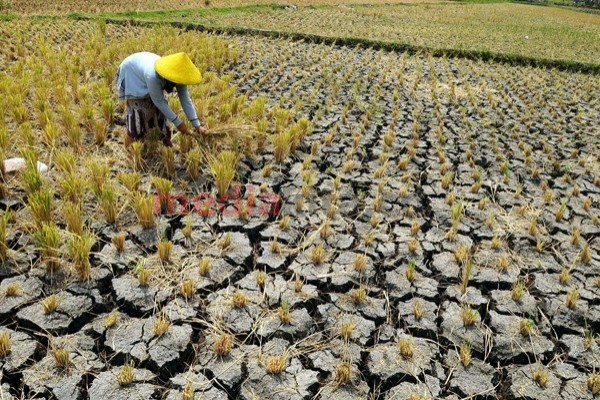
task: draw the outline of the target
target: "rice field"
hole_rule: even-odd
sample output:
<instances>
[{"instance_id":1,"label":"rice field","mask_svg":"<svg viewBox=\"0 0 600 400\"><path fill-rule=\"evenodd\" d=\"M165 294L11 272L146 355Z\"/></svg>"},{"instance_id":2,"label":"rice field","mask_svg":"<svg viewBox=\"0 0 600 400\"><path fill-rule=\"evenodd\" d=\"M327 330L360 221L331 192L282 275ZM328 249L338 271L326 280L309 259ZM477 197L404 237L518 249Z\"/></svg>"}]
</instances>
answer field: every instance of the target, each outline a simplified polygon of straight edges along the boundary
<instances>
[{"instance_id":1,"label":"rice field","mask_svg":"<svg viewBox=\"0 0 600 400\"><path fill-rule=\"evenodd\" d=\"M21 17L0 23L0 93L0 159L23 157L25 166L19 174L0 168L0 398L15 399L413 399L592 399L600 393L600 124L600 80L598 75L445 56L260 36L206 33L159 24L149 27L95 20ZM444 27L443 13L483 4L341 7L184 12L176 20L277 30L290 15L288 30L314 32L319 15L318 34L397 38L401 29L413 30L418 44L483 47L466 34L502 24L490 17L461 31L464 39L450 38L467 15L457 16L452 29ZM142 50L165 54L185 50L202 72L203 82L189 89L199 117L213 135L201 139L178 135L170 148L152 136L125 149L124 105L118 102L113 76L125 56ZM516 8L531 26L564 24L580 32L596 32L595 20L550 9L510 4L486 4L504 22ZM509 42L492 49L546 57L551 45L565 59L593 62L596 49L588 36L574 34L575 49L555 42L523 48ZM419 15L421 6L429 8L434 28L449 34L428 37L423 21L395 25L382 14L409 20L408 9ZM175 20L175 12L139 16ZM177 96L168 97L170 106L182 116ZM334 29L334 18L351 21Z\"/></svg>"},{"instance_id":2,"label":"rice field","mask_svg":"<svg viewBox=\"0 0 600 400\"><path fill-rule=\"evenodd\" d=\"M278 32L317 35L330 38L363 39L408 45L432 50L447 49L486 52L554 60L574 61L597 64L600 57L600 15L585 13L567 9L510 3L443 3L439 4L409 4L303 7L294 10L277 7L242 8L223 11L213 10L189 11L182 15L178 13L143 14L132 16L137 19L160 21L171 21L196 23L211 27L243 27ZM133 17L114 15L115 18Z\"/></svg>"},{"instance_id":3,"label":"rice field","mask_svg":"<svg viewBox=\"0 0 600 400\"><path fill-rule=\"evenodd\" d=\"M79 12L91 13L112 12L136 12L166 10L181 10L238 7L275 4L275 2L271 2L263 0L170 0L166 1L150 0L146 1L136 0L123 0L119 1L113 0L87 1L63 0L50 2L39 0L1 0L0 5L0 13L24 15L61 15ZM359 4L363 3L374 4L385 4L392 3L396 1L384 0L302 0L298 1L284 0L276 3L280 5L312 6L326 4L336 5L341 4ZM439 0L401 0L405 4L435 3Z\"/></svg>"}]
</instances>

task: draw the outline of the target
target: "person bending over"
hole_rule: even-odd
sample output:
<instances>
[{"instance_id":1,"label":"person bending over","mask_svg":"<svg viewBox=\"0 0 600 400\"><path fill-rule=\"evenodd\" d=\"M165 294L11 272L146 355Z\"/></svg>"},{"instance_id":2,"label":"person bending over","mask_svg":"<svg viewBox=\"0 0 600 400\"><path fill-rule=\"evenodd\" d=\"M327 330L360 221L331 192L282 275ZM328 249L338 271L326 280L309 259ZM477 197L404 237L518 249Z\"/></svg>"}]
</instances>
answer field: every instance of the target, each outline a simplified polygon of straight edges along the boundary
<instances>
[{"instance_id":1,"label":"person bending over","mask_svg":"<svg viewBox=\"0 0 600 400\"><path fill-rule=\"evenodd\" d=\"M202 78L199 70L185 53L178 53L162 57L151 52L139 52L129 56L120 64L116 79L119 101L126 101L126 126L127 134L125 141L127 148L134 141L142 139L152 128L157 130L164 145L171 146L171 130L167 125L167 120L174 124L179 132L185 135L189 133L186 125L169 106L165 95L176 89L182 107L194 130L201 134L207 132L201 125L189 95L188 85L200 84Z\"/></svg>"}]
</instances>

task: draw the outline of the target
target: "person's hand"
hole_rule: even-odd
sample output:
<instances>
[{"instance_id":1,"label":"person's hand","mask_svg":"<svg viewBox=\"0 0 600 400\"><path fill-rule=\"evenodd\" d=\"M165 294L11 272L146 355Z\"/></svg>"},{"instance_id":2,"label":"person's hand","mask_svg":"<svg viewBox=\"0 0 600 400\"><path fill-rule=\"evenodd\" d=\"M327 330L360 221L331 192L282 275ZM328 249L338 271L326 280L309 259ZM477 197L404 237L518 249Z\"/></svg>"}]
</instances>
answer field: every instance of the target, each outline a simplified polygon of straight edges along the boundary
<instances>
[{"instance_id":1,"label":"person's hand","mask_svg":"<svg viewBox=\"0 0 600 400\"><path fill-rule=\"evenodd\" d=\"M206 128L203 127L199 125L200 126L198 126L194 128L196 132L202 135L206 134Z\"/></svg>"},{"instance_id":2,"label":"person's hand","mask_svg":"<svg viewBox=\"0 0 600 400\"><path fill-rule=\"evenodd\" d=\"M177 125L177 129L181 134L185 135L189 134L189 131L185 123L183 121L178 127Z\"/></svg>"}]
</instances>

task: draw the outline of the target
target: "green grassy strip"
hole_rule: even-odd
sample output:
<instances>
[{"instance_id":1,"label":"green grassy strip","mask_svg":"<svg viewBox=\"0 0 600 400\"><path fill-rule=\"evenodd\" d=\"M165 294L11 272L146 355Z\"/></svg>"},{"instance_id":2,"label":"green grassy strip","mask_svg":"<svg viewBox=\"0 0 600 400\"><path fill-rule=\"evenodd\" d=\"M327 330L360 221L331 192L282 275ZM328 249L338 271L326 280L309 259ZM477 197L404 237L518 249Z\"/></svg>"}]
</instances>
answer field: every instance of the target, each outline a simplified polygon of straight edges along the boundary
<instances>
[{"instance_id":1,"label":"green grassy strip","mask_svg":"<svg viewBox=\"0 0 600 400\"><path fill-rule=\"evenodd\" d=\"M64 18L64 16L56 15L33 15L25 17L15 14L1 14L0 17L0 22L8 22L16 20L25 18L32 21L50 20L54 20Z\"/></svg>"},{"instance_id":2,"label":"green grassy strip","mask_svg":"<svg viewBox=\"0 0 600 400\"><path fill-rule=\"evenodd\" d=\"M388 42L355 37L343 38L330 37L312 34L276 31L234 26L230 27L212 26L194 23L155 21L111 17L105 19L107 23L118 24L127 24L136 26L149 27L159 24L165 24L180 29L222 34L252 35L273 38L283 38L291 40L301 40L315 43L334 44L344 46L361 46L366 48L381 49L388 51L405 52L412 54L423 53L428 53L438 57L462 58L477 60L497 62L511 65L528 66L540 68L553 68L573 72L600 75L600 64L566 60L557 60L542 58L537 58L520 55L499 53L481 50L469 50L446 48L433 48L398 42ZM98 16L72 15L74 19L96 20Z\"/></svg>"},{"instance_id":3,"label":"green grassy strip","mask_svg":"<svg viewBox=\"0 0 600 400\"><path fill-rule=\"evenodd\" d=\"M129 18L140 19L138 18L161 19L175 16L180 17L187 17L193 14L198 15L206 14L210 13L225 14L241 11L253 11L263 9L275 9L282 8L284 5L273 3L265 4L249 5L233 7L223 7L188 9L149 11L112 12L96 13L92 14L88 13L73 13L67 14L66 18L77 19L87 19L102 18L106 19Z\"/></svg>"},{"instance_id":4,"label":"green grassy strip","mask_svg":"<svg viewBox=\"0 0 600 400\"><path fill-rule=\"evenodd\" d=\"M0 22L9 22L19 17L13 14L3 14L1 15L0 16Z\"/></svg>"}]
</instances>

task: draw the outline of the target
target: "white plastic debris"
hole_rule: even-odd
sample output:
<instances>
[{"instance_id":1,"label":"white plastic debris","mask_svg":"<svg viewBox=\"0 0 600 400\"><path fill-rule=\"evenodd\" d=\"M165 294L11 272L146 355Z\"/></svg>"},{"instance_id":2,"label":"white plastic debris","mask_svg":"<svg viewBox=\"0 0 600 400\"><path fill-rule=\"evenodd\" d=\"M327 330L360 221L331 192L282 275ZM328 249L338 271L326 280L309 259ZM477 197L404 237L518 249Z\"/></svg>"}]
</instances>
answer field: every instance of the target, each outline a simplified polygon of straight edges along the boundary
<instances>
[{"instance_id":1,"label":"white plastic debris","mask_svg":"<svg viewBox=\"0 0 600 400\"><path fill-rule=\"evenodd\" d=\"M22 158L11 158L3 161L4 165L4 170L6 174L12 173L16 173L22 171L26 169L26 161ZM38 171L43 172L41 173L48 171L48 166L43 163L38 161L37 164Z\"/></svg>"}]
</instances>

